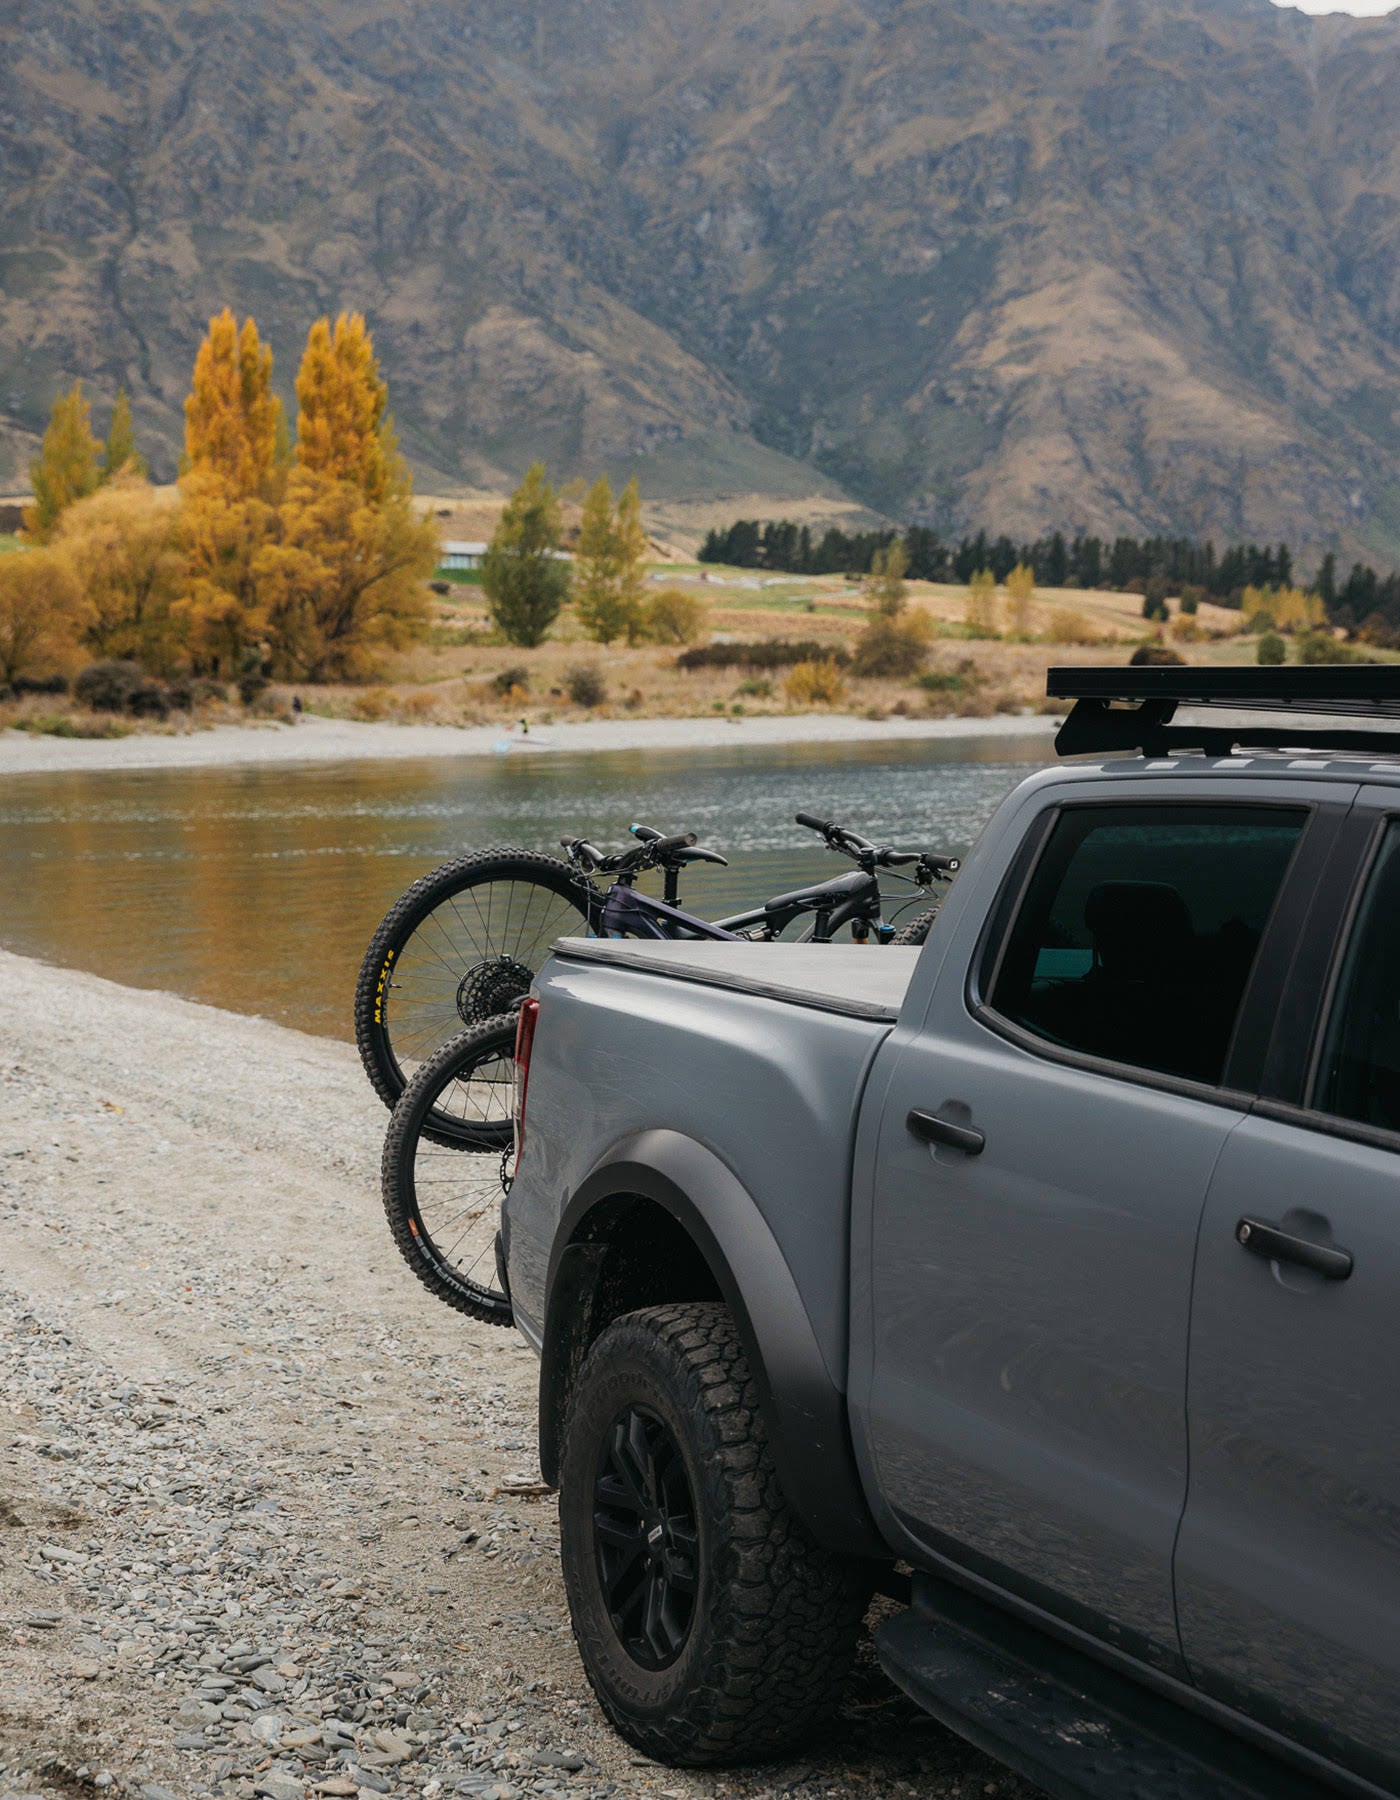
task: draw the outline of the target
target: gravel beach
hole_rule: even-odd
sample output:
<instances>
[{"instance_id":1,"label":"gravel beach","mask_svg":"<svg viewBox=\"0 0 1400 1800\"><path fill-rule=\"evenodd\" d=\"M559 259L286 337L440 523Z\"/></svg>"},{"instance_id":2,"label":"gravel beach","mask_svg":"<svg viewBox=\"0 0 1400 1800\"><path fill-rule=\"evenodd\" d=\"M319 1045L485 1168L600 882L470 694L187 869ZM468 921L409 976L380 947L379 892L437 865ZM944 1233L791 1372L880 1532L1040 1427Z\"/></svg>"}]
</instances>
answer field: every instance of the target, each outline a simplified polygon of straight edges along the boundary
<instances>
[{"instance_id":1,"label":"gravel beach","mask_svg":"<svg viewBox=\"0 0 1400 1800\"><path fill-rule=\"evenodd\" d=\"M871 719L842 715L801 714L740 719L682 718L588 720L535 727L526 735L494 725L473 727L362 722L307 716L292 727L270 721L247 725L223 725L171 734L141 733L114 739L73 739L0 729L0 775L81 770L199 767L320 761L502 754L529 755L598 751L711 749L717 747L940 740L980 737L1049 737L1057 721L1045 716L932 719Z\"/></svg>"},{"instance_id":2,"label":"gravel beach","mask_svg":"<svg viewBox=\"0 0 1400 1800\"><path fill-rule=\"evenodd\" d=\"M993 1795L1028 1800L1033 1792L907 1705L865 1655L829 1738L783 1766L697 1775L639 1759L601 1724L574 1653L556 1566L554 1504L535 1484L533 1358L512 1333L467 1323L421 1291L394 1253L378 1209L377 1166L384 1119L348 1046L0 952L6 999L0 1042L0 1796L275 1799L637 1796Z\"/></svg>"}]
</instances>

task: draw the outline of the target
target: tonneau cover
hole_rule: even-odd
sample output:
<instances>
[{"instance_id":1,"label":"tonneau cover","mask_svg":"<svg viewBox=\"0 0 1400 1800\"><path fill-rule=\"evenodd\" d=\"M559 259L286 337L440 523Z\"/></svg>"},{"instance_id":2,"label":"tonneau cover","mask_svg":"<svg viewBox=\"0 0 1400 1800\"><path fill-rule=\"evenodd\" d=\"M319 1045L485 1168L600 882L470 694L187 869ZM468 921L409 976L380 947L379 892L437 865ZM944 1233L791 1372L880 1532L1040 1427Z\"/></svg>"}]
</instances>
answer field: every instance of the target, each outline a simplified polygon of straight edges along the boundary
<instances>
[{"instance_id":1,"label":"tonneau cover","mask_svg":"<svg viewBox=\"0 0 1400 1800\"><path fill-rule=\"evenodd\" d=\"M608 964L650 974L758 995L787 1003L890 1024L896 1020L920 950L902 946L598 939L569 937L556 941L553 954L567 959Z\"/></svg>"}]
</instances>

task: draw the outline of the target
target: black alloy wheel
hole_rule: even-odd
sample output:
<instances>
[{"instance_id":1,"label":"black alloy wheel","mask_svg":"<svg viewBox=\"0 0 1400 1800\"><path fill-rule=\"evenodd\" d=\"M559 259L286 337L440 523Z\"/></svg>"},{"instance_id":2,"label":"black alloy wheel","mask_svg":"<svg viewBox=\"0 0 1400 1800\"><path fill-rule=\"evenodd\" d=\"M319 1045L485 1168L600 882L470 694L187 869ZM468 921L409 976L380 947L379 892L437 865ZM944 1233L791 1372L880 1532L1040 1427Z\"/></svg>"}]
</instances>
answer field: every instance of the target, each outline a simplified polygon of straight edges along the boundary
<instances>
[{"instance_id":1,"label":"black alloy wheel","mask_svg":"<svg viewBox=\"0 0 1400 1800\"><path fill-rule=\"evenodd\" d=\"M693 1496L679 1445L664 1423L644 1408L628 1407L614 1422L601 1455L594 1492L594 1541L600 1587L612 1623L629 1656L643 1669L662 1670L674 1663L687 1641L695 1609L698 1581L698 1533Z\"/></svg>"}]
</instances>

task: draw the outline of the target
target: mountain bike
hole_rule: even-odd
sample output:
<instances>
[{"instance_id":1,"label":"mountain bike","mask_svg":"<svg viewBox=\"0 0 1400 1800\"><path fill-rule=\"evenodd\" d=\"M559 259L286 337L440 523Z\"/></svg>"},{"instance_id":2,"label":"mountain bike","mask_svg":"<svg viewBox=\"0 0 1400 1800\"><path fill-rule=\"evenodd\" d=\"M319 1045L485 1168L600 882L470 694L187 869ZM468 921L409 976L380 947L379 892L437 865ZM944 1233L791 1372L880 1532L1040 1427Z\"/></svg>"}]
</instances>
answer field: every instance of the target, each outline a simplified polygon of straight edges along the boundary
<instances>
[{"instance_id":1,"label":"mountain bike","mask_svg":"<svg viewBox=\"0 0 1400 1800\"><path fill-rule=\"evenodd\" d=\"M393 1111L382 1160L382 1198L392 1235L411 1270L440 1300L486 1323L510 1323L510 1304L496 1258L496 1220L513 1138L515 1034L522 991L512 996L501 1015L476 1021L438 1047L410 1076ZM609 857L584 840L563 841L574 865L617 877L596 915L606 934L721 940L771 938L808 912L813 915L808 941L826 941L847 922L889 942L925 933L937 907L925 909L901 934L883 925L877 869L915 865L911 886L925 889L956 872L957 860L877 846L828 821L799 814L799 819L863 865L857 872L776 897L763 906L719 924L699 919L674 904L682 857L694 847L691 834L666 838L646 827L633 827L643 840L637 847ZM644 868L665 870L667 900L637 893L634 882ZM499 1177L483 1176L481 1162L462 1151L500 1154Z\"/></svg>"},{"instance_id":2,"label":"mountain bike","mask_svg":"<svg viewBox=\"0 0 1400 1800\"><path fill-rule=\"evenodd\" d=\"M451 861L417 880L391 909L373 936L361 966L355 996L355 1038L368 1078L387 1106L395 1107L410 1074L458 1031L502 1015L529 987L551 944L561 935L773 940L807 917L804 941L826 942L847 929L856 942L921 941L935 908L926 909L902 932L885 920L880 874L908 884L911 902L956 872L958 859L877 845L847 828L802 812L796 822L821 835L829 848L858 864L851 873L776 896L761 906L713 923L681 909L679 887L682 873L697 863L728 865L718 851L697 847L694 833L667 835L645 824L631 827L636 845L610 855L583 838L561 839L564 859L510 848L486 850ZM664 876L661 900L644 893L635 884L653 869ZM456 1126L446 1117L428 1122L451 1140ZM595 874L613 877L606 893L593 881Z\"/></svg>"}]
</instances>

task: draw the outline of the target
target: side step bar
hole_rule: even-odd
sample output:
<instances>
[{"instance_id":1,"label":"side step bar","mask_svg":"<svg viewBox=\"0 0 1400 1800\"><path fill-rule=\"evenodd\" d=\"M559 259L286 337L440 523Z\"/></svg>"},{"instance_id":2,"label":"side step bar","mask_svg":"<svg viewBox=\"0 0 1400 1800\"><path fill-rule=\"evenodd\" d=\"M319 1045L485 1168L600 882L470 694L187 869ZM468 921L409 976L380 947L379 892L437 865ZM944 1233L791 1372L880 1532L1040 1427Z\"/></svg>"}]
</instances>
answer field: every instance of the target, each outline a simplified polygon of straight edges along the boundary
<instances>
[{"instance_id":1,"label":"side step bar","mask_svg":"<svg viewBox=\"0 0 1400 1800\"><path fill-rule=\"evenodd\" d=\"M885 1671L914 1701L952 1730L1061 1800L1280 1800L1336 1800L1338 1788L1318 1781L1045 1634L943 1581L915 1576L912 1606L877 1627L874 1646ZM1376 1789L1359 1782L1340 1791L1374 1795Z\"/></svg>"}]
</instances>

